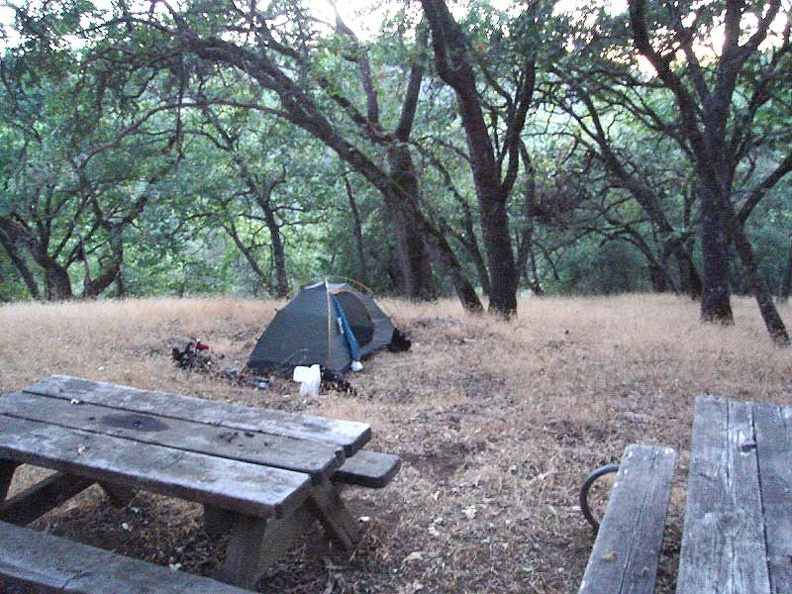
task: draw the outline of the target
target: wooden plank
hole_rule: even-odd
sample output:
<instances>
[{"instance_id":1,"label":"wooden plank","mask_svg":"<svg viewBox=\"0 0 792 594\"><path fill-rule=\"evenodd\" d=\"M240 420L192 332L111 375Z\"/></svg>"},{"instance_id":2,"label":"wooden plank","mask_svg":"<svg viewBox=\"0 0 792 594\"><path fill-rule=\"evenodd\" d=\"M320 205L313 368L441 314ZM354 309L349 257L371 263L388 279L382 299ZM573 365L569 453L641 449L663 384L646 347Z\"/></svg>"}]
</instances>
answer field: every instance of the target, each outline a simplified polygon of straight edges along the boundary
<instances>
[{"instance_id":1,"label":"wooden plank","mask_svg":"<svg viewBox=\"0 0 792 594\"><path fill-rule=\"evenodd\" d=\"M754 424L756 432L757 451L767 547L767 561L770 574L771 593L792 592L792 407L782 407L765 404L755 404L754 409Z\"/></svg>"},{"instance_id":2,"label":"wooden plank","mask_svg":"<svg viewBox=\"0 0 792 594\"><path fill-rule=\"evenodd\" d=\"M75 405L69 400L22 392L9 394L0 399L0 415L49 423L140 442L159 445L307 473L319 481L330 476L341 464L344 454L340 447L332 444L249 431L235 430L225 427L160 416L159 414L121 411L113 407L82 402Z\"/></svg>"},{"instance_id":3,"label":"wooden plank","mask_svg":"<svg viewBox=\"0 0 792 594\"><path fill-rule=\"evenodd\" d=\"M173 570L130 558L51 535L0 522L0 591L7 592L19 587L23 592L86 594L115 594L133 592L140 594L193 594L197 592L210 592L214 594L244 594L244 590L206 578Z\"/></svg>"},{"instance_id":4,"label":"wooden plank","mask_svg":"<svg viewBox=\"0 0 792 594\"><path fill-rule=\"evenodd\" d=\"M68 399L73 399L141 413L150 412L164 416L223 426L244 431L256 431L300 439L308 439L342 446L347 456L351 456L365 445L371 437L371 427L365 423L327 418L217 402L154 391L149 391L62 375L54 375L25 389L23 391Z\"/></svg>"},{"instance_id":5,"label":"wooden plank","mask_svg":"<svg viewBox=\"0 0 792 594\"><path fill-rule=\"evenodd\" d=\"M653 594L670 494L670 489L676 453L669 448L633 444L627 447L621 461L618 474L579 590L580 594Z\"/></svg>"},{"instance_id":6,"label":"wooden plank","mask_svg":"<svg viewBox=\"0 0 792 594\"><path fill-rule=\"evenodd\" d=\"M677 594L717 593L722 594L761 594L770 592L765 543L753 419L749 405L709 396L701 396L696 399L694 420L693 443L688 481L687 500L677 585Z\"/></svg>"},{"instance_id":7,"label":"wooden plank","mask_svg":"<svg viewBox=\"0 0 792 594\"><path fill-rule=\"evenodd\" d=\"M128 440L14 418L0 416L0 457L46 467L94 480L136 489L143 489L261 517L286 515L300 505L309 494L311 479L306 474L170 448L140 443L133 448Z\"/></svg>"},{"instance_id":8,"label":"wooden plank","mask_svg":"<svg viewBox=\"0 0 792 594\"><path fill-rule=\"evenodd\" d=\"M331 480L336 483L355 485L371 488L382 488L388 485L400 469L401 461L398 456L367 450L361 450L352 457L346 459L341 467L332 475Z\"/></svg>"},{"instance_id":9,"label":"wooden plank","mask_svg":"<svg viewBox=\"0 0 792 594\"><path fill-rule=\"evenodd\" d=\"M49 476L9 499L0 503L0 521L8 522L19 525L28 524L38 518L67 501L93 484L91 480L60 473L56 473Z\"/></svg>"}]
</instances>

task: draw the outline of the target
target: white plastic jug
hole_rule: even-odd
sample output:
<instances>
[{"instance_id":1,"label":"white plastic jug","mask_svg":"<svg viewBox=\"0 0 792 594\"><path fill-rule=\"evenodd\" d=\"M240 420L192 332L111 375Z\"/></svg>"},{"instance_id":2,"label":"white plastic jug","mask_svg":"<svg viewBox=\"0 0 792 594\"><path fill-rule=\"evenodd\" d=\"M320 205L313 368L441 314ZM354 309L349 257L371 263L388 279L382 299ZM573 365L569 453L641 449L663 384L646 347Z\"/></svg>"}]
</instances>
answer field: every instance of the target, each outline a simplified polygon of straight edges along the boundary
<instances>
[{"instance_id":1,"label":"white plastic jug","mask_svg":"<svg viewBox=\"0 0 792 594\"><path fill-rule=\"evenodd\" d=\"M293 380L300 383L300 391L299 393L301 397L308 396L318 396L321 382L321 372L320 365L316 364L309 367L303 366L296 366L293 373Z\"/></svg>"}]
</instances>

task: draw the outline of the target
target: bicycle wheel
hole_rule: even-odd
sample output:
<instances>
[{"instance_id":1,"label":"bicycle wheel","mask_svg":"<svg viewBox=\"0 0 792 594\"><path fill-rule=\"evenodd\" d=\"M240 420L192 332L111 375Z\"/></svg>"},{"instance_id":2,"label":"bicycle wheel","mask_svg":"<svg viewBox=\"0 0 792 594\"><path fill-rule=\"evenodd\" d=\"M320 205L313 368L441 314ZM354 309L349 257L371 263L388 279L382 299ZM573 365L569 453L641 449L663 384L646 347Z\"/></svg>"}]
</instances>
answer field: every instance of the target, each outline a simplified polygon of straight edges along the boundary
<instances>
[{"instance_id":1,"label":"bicycle wheel","mask_svg":"<svg viewBox=\"0 0 792 594\"><path fill-rule=\"evenodd\" d=\"M591 525L595 531L597 531L606 507L615 476L608 476L617 473L619 466L618 464L610 464L601 467L592 472L587 478L580 489L579 498L579 502L581 510L585 518Z\"/></svg>"}]
</instances>

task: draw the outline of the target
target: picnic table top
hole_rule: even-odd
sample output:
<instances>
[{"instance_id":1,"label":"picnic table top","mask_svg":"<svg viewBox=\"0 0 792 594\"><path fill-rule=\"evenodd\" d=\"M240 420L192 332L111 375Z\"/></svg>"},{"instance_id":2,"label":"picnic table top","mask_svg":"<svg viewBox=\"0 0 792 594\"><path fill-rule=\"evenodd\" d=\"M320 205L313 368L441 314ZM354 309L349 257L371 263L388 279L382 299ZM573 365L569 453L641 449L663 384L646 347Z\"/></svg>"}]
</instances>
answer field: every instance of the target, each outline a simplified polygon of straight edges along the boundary
<instances>
[{"instance_id":1,"label":"picnic table top","mask_svg":"<svg viewBox=\"0 0 792 594\"><path fill-rule=\"evenodd\" d=\"M175 496L239 513L261 517L284 517L301 505L309 495L313 484L325 482L341 465L346 457L354 455L371 437L369 424L222 403L57 375L0 398L0 459L13 463L29 463L97 481Z\"/></svg>"},{"instance_id":2,"label":"picnic table top","mask_svg":"<svg viewBox=\"0 0 792 594\"><path fill-rule=\"evenodd\" d=\"M677 589L678 594L776 594L792 592L792 406L745 402L710 396L699 396L695 404L693 439Z\"/></svg>"}]
</instances>

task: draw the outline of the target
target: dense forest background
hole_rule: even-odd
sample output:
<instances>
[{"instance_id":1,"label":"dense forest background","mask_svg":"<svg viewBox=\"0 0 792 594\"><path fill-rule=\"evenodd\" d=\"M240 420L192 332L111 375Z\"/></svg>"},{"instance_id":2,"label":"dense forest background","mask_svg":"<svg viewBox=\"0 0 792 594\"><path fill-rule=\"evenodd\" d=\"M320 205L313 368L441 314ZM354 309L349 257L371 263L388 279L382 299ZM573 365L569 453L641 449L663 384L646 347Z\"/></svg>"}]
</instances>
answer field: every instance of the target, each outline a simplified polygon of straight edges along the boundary
<instances>
[{"instance_id":1,"label":"dense forest background","mask_svg":"<svg viewBox=\"0 0 792 594\"><path fill-rule=\"evenodd\" d=\"M515 314L519 292L597 294L633 291L676 292L701 300L701 318L730 323L729 294L754 294L770 334L781 344L789 341L773 297L787 298L792 284L792 213L788 207L792 183L792 68L789 1L670 1L588 2L379 1L353 9L341 2L199 0L36 0L3 4L0 46L0 301L220 293L284 296L301 284L329 274L352 278L378 292L419 300L455 293L467 310Z\"/></svg>"}]
</instances>

